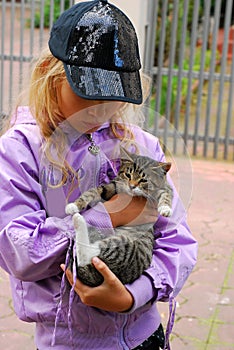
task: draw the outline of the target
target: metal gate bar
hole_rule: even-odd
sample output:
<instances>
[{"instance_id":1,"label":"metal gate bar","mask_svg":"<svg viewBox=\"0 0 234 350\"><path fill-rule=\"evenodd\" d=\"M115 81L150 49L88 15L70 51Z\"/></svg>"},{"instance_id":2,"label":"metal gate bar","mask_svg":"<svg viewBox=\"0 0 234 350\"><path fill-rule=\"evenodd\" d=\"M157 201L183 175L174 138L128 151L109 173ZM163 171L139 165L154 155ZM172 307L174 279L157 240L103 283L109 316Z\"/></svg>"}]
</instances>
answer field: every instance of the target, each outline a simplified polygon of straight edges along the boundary
<instances>
[{"instance_id":1,"label":"metal gate bar","mask_svg":"<svg viewBox=\"0 0 234 350\"><path fill-rule=\"evenodd\" d=\"M173 140L173 153L177 154L177 134L176 130L178 130L179 126L180 105L181 97L182 82L183 72L183 63L185 51L186 30L187 26L188 18L188 8L189 2L190 1L186 0L184 2L183 12L184 10L184 15L182 21L182 30L180 44L179 57L178 78L177 94L175 112L175 119L174 124L175 130Z\"/></svg>"},{"instance_id":2,"label":"metal gate bar","mask_svg":"<svg viewBox=\"0 0 234 350\"><path fill-rule=\"evenodd\" d=\"M205 133L204 132L205 138L204 143L203 154L206 158L208 151L209 134L209 130L211 115L211 106L212 106L211 102L213 89L213 85L215 77L216 59L217 35L218 37L219 21L221 5L221 0L216 0L215 5L214 25L213 29L212 38L213 36L211 52L212 51L211 59L210 72L210 76L208 88L208 100L206 112Z\"/></svg>"},{"instance_id":3,"label":"metal gate bar","mask_svg":"<svg viewBox=\"0 0 234 350\"><path fill-rule=\"evenodd\" d=\"M215 137L214 150L213 152L214 158L217 158L219 140L220 132L220 123L222 116L222 107L224 88L224 76L226 68L227 58L228 42L230 23L231 25L231 18L232 8L233 4L232 1L228 1L227 3L226 1L225 21L224 34L224 39L222 55L221 64L221 73L220 84L219 95L217 113L216 122Z\"/></svg>"}]
</instances>

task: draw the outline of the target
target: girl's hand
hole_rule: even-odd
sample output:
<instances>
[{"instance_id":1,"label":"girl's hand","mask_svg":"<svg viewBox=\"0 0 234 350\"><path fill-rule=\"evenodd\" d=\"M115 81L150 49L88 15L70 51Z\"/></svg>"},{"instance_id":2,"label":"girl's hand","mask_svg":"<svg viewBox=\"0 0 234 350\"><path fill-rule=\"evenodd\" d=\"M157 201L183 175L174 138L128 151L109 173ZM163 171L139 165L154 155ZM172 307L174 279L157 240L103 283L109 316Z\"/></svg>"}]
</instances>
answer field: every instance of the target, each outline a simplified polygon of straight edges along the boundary
<instances>
[{"instance_id":1,"label":"girl's hand","mask_svg":"<svg viewBox=\"0 0 234 350\"><path fill-rule=\"evenodd\" d=\"M120 194L113 196L110 200L105 202L104 205L106 209L110 216L114 228L115 227L129 225L133 226L136 225L150 223L155 223L157 219L158 213L156 209L143 197L137 196L132 197L125 193L120 193Z\"/></svg>"},{"instance_id":2,"label":"girl's hand","mask_svg":"<svg viewBox=\"0 0 234 350\"><path fill-rule=\"evenodd\" d=\"M94 287L90 287L84 284L78 279L76 281L74 290L79 296L82 302L86 305L99 308L103 310L115 312L123 312L128 310L132 308L133 302L133 298L131 294L114 274L107 266L103 261L96 257L92 258L92 262L96 269L101 273L104 278L104 282L100 286ZM62 270L66 273L67 278L70 284L73 285L73 277L72 272L68 269L65 271L65 266L61 265Z\"/></svg>"}]
</instances>

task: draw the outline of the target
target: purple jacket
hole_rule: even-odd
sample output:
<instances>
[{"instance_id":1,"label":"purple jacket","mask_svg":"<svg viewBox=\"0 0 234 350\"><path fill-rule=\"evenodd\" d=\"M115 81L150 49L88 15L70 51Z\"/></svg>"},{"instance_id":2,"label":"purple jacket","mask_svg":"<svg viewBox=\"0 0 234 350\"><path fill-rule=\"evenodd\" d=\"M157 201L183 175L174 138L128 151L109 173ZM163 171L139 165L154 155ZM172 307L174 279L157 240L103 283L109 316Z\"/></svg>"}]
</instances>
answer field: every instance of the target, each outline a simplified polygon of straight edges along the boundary
<instances>
[{"instance_id":1,"label":"purple jacket","mask_svg":"<svg viewBox=\"0 0 234 350\"><path fill-rule=\"evenodd\" d=\"M160 323L160 318L155 301L167 301L175 297L182 288L196 261L197 245L187 226L185 209L174 190L173 213L172 218L159 217L155 225L156 246L151 265L139 279L127 287L134 297L134 306L129 313L112 313L83 305L76 293L72 300L71 313L68 318L69 308L69 287L65 289L59 315L57 313L60 296L62 274L59 264L64 263L70 239L74 234L71 217L64 214L65 201L68 194L68 188L66 184L61 188L52 188L47 186L47 179L56 184L61 174L49 164L42 152L42 138L39 130L27 107L19 107L17 115L17 122L0 140L0 266L9 273L16 315L22 320L36 323L36 345L41 350L47 350L51 348L56 316L55 348L59 350L76 349L93 349L108 350L131 349L141 343L156 330ZM108 124L104 125L92 135L101 150L97 157L88 152L89 142L85 136L81 136L66 123L60 127L68 137L68 150L65 157L78 172L80 180L79 187L70 198L70 201L86 189L108 181L116 175L116 162L115 151L120 141L110 136ZM147 153L159 161L165 159L157 138L137 127L134 127L135 138L142 153ZM97 227L108 235L113 233L110 218L100 202L93 208L86 211L84 215L88 224Z\"/></svg>"}]
</instances>

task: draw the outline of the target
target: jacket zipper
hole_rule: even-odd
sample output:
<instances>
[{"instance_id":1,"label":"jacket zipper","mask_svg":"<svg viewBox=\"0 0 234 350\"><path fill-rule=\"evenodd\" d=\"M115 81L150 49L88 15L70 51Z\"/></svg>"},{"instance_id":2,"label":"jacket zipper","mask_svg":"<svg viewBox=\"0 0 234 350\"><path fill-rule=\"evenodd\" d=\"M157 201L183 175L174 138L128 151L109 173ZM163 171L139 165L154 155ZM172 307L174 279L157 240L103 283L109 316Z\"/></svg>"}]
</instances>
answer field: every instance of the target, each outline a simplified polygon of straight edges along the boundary
<instances>
[{"instance_id":1,"label":"jacket zipper","mask_svg":"<svg viewBox=\"0 0 234 350\"><path fill-rule=\"evenodd\" d=\"M124 315L124 318L122 326L120 330L120 344L123 348L123 350L129 350L129 348L126 343L124 337L124 329L127 323L128 317L127 315ZM101 159L102 153L101 148L100 150L96 157L96 165L99 170L99 176L102 176L101 175L101 166L102 168ZM100 185L100 177L98 178L99 183L94 185L97 185L95 186Z\"/></svg>"},{"instance_id":2,"label":"jacket zipper","mask_svg":"<svg viewBox=\"0 0 234 350\"><path fill-rule=\"evenodd\" d=\"M129 348L126 343L125 341L124 334L124 329L127 323L128 316L126 315L124 315L124 321L121 328L120 337L120 344L123 346L123 350L129 350Z\"/></svg>"}]
</instances>

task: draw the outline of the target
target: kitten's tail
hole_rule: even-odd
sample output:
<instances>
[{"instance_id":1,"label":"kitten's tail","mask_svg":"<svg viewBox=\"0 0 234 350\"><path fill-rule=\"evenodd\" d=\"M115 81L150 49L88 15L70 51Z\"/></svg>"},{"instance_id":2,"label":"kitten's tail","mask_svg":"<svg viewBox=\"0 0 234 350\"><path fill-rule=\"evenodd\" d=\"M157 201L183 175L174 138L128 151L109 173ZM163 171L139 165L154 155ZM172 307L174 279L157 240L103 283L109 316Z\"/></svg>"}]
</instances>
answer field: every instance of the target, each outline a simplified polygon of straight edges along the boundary
<instances>
[{"instance_id":1,"label":"kitten's tail","mask_svg":"<svg viewBox=\"0 0 234 350\"><path fill-rule=\"evenodd\" d=\"M76 234L76 250L77 260L78 266L82 267L86 265L91 263L91 259L96 256L100 255L100 250L98 242L93 244L90 244L89 237L88 228L85 220L83 216L76 212L73 216L73 222Z\"/></svg>"}]
</instances>

